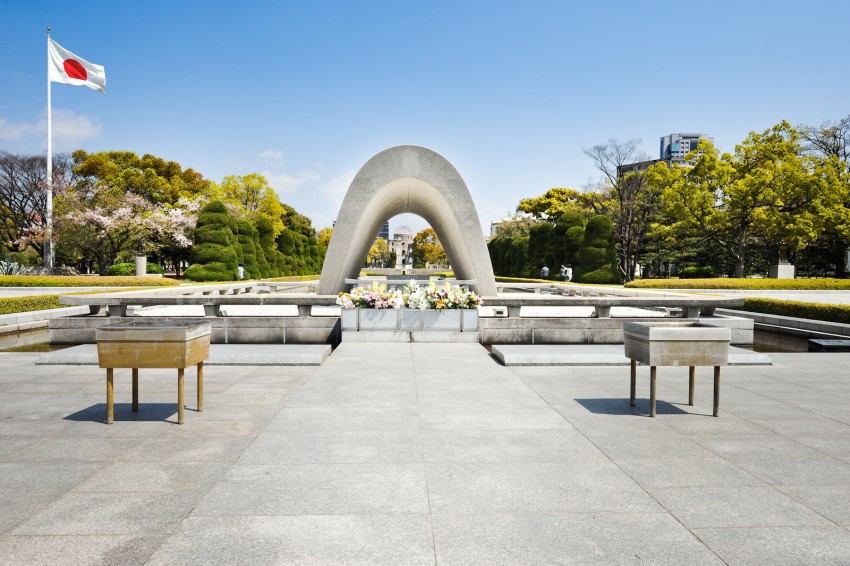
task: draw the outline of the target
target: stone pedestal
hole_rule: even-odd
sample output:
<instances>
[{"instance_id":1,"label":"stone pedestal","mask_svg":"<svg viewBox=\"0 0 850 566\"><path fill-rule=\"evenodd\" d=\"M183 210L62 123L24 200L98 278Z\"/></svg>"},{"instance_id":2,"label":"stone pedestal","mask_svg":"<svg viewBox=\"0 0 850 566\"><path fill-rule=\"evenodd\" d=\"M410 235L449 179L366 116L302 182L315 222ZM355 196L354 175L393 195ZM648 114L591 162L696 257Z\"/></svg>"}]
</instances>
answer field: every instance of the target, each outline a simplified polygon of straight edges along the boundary
<instances>
[{"instance_id":1,"label":"stone pedestal","mask_svg":"<svg viewBox=\"0 0 850 566\"><path fill-rule=\"evenodd\" d=\"M139 277L146 275L146 264L147 260L146 256L136 256L135 261L135 275Z\"/></svg>"},{"instance_id":2,"label":"stone pedestal","mask_svg":"<svg viewBox=\"0 0 850 566\"><path fill-rule=\"evenodd\" d=\"M795 279L795 268L793 264L787 263L781 263L769 266L769 278L782 279Z\"/></svg>"}]
</instances>

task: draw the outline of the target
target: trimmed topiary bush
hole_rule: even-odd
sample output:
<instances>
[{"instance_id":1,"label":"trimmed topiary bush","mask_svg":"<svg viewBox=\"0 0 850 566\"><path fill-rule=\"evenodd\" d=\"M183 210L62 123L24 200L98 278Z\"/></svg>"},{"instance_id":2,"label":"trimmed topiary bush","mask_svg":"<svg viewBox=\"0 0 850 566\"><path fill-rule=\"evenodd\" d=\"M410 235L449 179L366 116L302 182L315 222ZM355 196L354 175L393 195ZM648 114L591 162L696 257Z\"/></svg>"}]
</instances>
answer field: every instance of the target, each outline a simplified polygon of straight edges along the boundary
<instances>
[{"instance_id":1,"label":"trimmed topiary bush","mask_svg":"<svg viewBox=\"0 0 850 566\"><path fill-rule=\"evenodd\" d=\"M0 315L51 309L66 307L67 305L60 304L58 295L40 295L38 296L8 297L0 298Z\"/></svg>"},{"instance_id":2,"label":"trimmed topiary bush","mask_svg":"<svg viewBox=\"0 0 850 566\"><path fill-rule=\"evenodd\" d=\"M237 235L237 240L242 251L241 261L245 264L246 277L252 279L257 279L261 278L261 274L258 263L258 256L255 241L256 230L252 224L247 220L241 219L236 221Z\"/></svg>"},{"instance_id":3,"label":"trimmed topiary bush","mask_svg":"<svg viewBox=\"0 0 850 566\"><path fill-rule=\"evenodd\" d=\"M256 223L258 235L258 243L263 252L263 259L268 273L263 277L280 277L279 261L277 259L278 254L274 237L274 232L272 222L265 218L259 218ZM260 267L262 273L264 265L261 262Z\"/></svg>"},{"instance_id":4,"label":"trimmed topiary bush","mask_svg":"<svg viewBox=\"0 0 850 566\"><path fill-rule=\"evenodd\" d=\"M633 288L688 289L731 289L754 290L850 290L850 279L778 279L756 278L716 278L714 279L691 279L687 280L675 279L643 279L626 283L624 287Z\"/></svg>"},{"instance_id":5,"label":"trimmed topiary bush","mask_svg":"<svg viewBox=\"0 0 850 566\"><path fill-rule=\"evenodd\" d=\"M850 305L818 303L760 298L746 298L743 307L735 307L734 310L753 312L798 318L846 324L850 324Z\"/></svg>"},{"instance_id":6,"label":"trimmed topiary bush","mask_svg":"<svg viewBox=\"0 0 850 566\"><path fill-rule=\"evenodd\" d=\"M234 245L236 239L231 227L235 228L236 224L228 212L224 204L218 201L213 201L205 206L201 211L198 218L194 235L194 243L190 260L191 264L185 272L185 277L190 280L197 281L230 281L235 279L238 260L237 251Z\"/></svg>"},{"instance_id":7,"label":"trimmed topiary bush","mask_svg":"<svg viewBox=\"0 0 850 566\"><path fill-rule=\"evenodd\" d=\"M115 263L107 268L107 273L111 276L135 276L135 263L131 262ZM148 262L146 265L146 273L151 274L163 274L164 270L159 264Z\"/></svg>"},{"instance_id":8,"label":"trimmed topiary bush","mask_svg":"<svg viewBox=\"0 0 850 566\"><path fill-rule=\"evenodd\" d=\"M147 277L99 276L33 276L24 275L20 276L0 276L0 287L156 287L175 286L180 284L172 279Z\"/></svg>"},{"instance_id":9,"label":"trimmed topiary bush","mask_svg":"<svg viewBox=\"0 0 850 566\"><path fill-rule=\"evenodd\" d=\"M699 267L693 266L689 266L679 270L679 277L682 279L709 278L716 277L714 268L710 266Z\"/></svg>"},{"instance_id":10,"label":"trimmed topiary bush","mask_svg":"<svg viewBox=\"0 0 850 566\"><path fill-rule=\"evenodd\" d=\"M614 246L614 225L608 217L602 215L598 215L591 218L585 227L584 238L580 250L577 264L574 268L576 282L615 283L619 281L616 270L616 254ZM588 276L594 281L588 281Z\"/></svg>"}]
</instances>

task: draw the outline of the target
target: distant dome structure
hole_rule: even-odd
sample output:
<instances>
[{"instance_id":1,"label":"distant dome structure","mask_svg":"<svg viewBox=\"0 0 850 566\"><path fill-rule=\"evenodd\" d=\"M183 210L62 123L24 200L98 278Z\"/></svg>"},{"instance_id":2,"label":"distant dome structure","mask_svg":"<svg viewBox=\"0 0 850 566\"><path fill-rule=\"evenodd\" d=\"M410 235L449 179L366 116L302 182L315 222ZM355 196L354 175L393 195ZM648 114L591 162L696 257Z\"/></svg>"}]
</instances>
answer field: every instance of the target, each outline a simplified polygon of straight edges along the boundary
<instances>
[{"instance_id":1,"label":"distant dome structure","mask_svg":"<svg viewBox=\"0 0 850 566\"><path fill-rule=\"evenodd\" d=\"M414 235L412 230L407 226L401 226L397 227L394 232L395 240L412 240Z\"/></svg>"}]
</instances>

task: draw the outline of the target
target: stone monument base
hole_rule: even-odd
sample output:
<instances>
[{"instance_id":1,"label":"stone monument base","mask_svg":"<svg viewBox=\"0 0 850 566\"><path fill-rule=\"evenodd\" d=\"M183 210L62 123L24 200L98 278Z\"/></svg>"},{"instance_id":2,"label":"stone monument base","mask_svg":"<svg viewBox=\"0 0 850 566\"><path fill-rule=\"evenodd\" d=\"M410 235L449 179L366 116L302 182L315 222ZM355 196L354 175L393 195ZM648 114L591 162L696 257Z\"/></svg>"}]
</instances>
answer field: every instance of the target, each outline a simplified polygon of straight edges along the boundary
<instances>
[{"instance_id":1,"label":"stone monument base","mask_svg":"<svg viewBox=\"0 0 850 566\"><path fill-rule=\"evenodd\" d=\"M782 263L769 266L769 278L780 279L795 279L795 268L793 264L787 263Z\"/></svg>"}]
</instances>

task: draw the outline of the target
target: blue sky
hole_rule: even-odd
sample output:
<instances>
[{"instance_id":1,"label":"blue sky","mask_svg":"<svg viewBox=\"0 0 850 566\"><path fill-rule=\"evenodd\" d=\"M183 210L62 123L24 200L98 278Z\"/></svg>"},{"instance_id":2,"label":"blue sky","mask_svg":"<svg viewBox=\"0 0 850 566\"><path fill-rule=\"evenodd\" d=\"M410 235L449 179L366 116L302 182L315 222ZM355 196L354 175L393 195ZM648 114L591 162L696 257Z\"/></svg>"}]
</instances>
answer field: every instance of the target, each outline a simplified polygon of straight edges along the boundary
<instances>
[{"instance_id":1,"label":"blue sky","mask_svg":"<svg viewBox=\"0 0 850 566\"><path fill-rule=\"evenodd\" d=\"M283 200L311 218L317 230L332 224L352 176L371 156L393 145L413 144L432 148L453 163L468 185L483 225L514 210L519 200L558 186L580 189L600 177L581 150L610 139L641 139L647 155L657 157L659 137L672 132L704 132L729 152L752 131L762 131L784 119L794 124L818 124L850 115L849 5L846 1L670 2L606 1L447 1L159 2L0 0L0 49L6 55L0 69L0 149L15 153L41 153L46 149L46 26L51 26L54 40L79 56L106 67L106 96L85 88L53 84L54 151L120 149L157 155L195 169L211 180L255 172L264 173ZM419 230L427 224L410 215L392 220Z\"/></svg>"}]
</instances>

